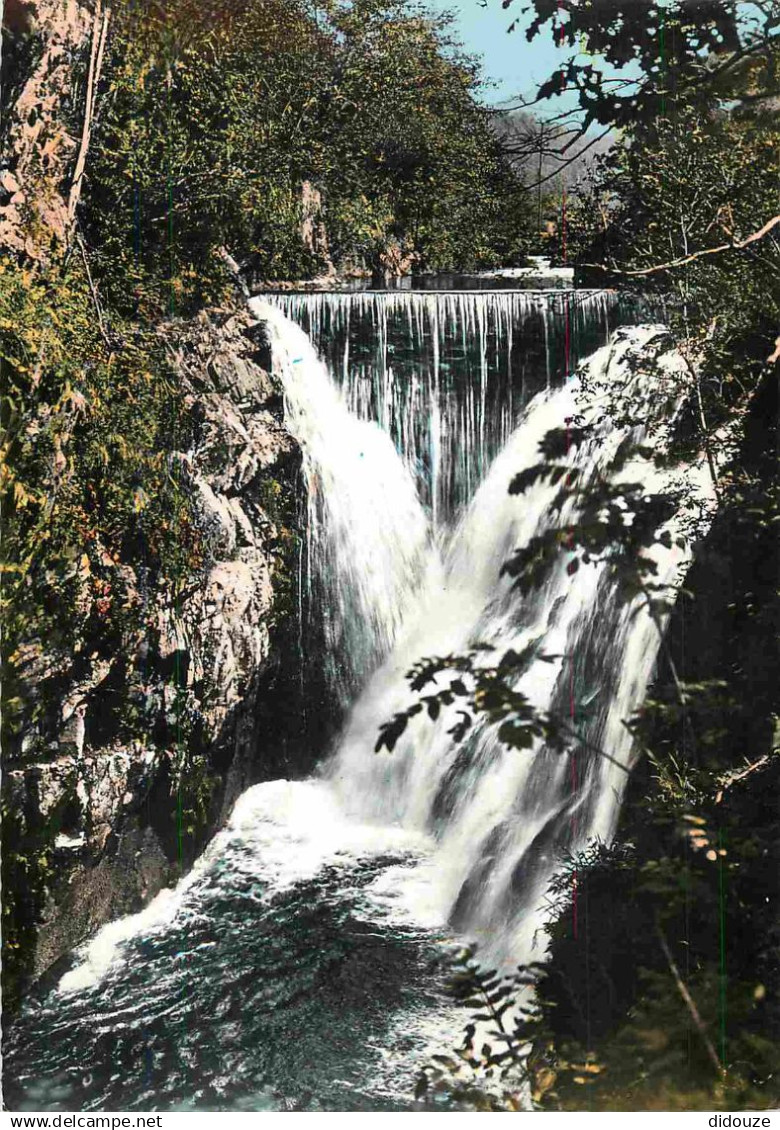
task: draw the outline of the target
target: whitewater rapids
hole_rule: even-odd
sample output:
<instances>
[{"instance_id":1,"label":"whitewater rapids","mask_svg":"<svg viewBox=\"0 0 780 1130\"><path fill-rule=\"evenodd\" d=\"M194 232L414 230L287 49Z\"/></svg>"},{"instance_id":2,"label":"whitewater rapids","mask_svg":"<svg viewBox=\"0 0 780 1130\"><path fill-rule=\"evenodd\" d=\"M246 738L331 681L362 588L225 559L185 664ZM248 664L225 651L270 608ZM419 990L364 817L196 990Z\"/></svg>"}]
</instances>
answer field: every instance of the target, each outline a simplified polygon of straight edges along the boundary
<instances>
[{"instance_id":1,"label":"whitewater rapids","mask_svg":"<svg viewBox=\"0 0 780 1130\"><path fill-rule=\"evenodd\" d=\"M287 423L302 445L309 501L307 585L327 683L347 714L340 738L315 778L258 784L241 796L229 821L186 878L137 915L109 924L75 954L71 967L29 1003L8 1044L19 1109L97 1109L406 1110L419 1066L432 1051L449 1049L463 1020L441 996L437 971L446 942L476 940L484 961L509 966L543 957L544 893L563 856L613 833L633 752L625 722L641 704L657 658L663 625L640 602L620 603L602 565L583 566L571 576L565 551L536 593L521 600L500 568L512 550L575 510L553 513L557 488L542 480L519 497L507 493L513 475L538 463L540 440L580 416L594 423L594 436L563 457L583 474L610 477L616 454L627 438L647 444L664 443L655 423L683 396L687 372L658 325L620 331L588 360L580 378L547 385L514 414L501 451L486 466L487 432L467 390L465 411L476 424L462 438L461 479L474 487L467 507L440 495L441 469L457 446L440 441L427 465L429 491L420 490L420 445L392 443L390 424L355 411L346 390L300 326L276 303L254 301L254 311L267 325L276 374L284 389ZM450 735L453 718L415 718L393 753L373 753L380 725L412 700L404 674L418 659L487 644L486 663L536 642L546 658L531 662L517 683L538 709L570 716L581 743L570 753L507 750L483 721L459 744ZM679 585L691 550L677 543L688 517L681 511L669 519L670 546L654 545L658 584ZM614 387L645 403L641 427L614 426L605 410ZM652 493L666 488L680 468L661 473L646 456L636 455L622 473ZM714 506L705 467L684 468L697 512ZM459 418L439 400L439 422Z\"/></svg>"}]
</instances>

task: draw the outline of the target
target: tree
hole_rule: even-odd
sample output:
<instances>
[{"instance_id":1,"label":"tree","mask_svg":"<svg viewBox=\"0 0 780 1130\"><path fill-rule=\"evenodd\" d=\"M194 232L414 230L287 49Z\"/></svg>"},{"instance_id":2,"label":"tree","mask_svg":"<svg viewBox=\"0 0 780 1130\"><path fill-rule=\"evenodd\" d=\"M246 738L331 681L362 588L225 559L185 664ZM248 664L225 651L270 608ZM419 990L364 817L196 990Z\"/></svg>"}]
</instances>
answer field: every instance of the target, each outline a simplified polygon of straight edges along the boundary
<instances>
[{"instance_id":1,"label":"tree","mask_svg":"<svg viewBox=\"0 0 780 1130\"><path fill-rule=\"evenodd\" d=\"M346 267L369 266L390 240L406 247L418 264L445 267L515 254L522 235L522 215L512 206L518 183L475 99L479 81L475 64L456 51L447 33L447 21L422 15L400 0L357 0L349 5L255 0L218 6L219 19L193 12L188 0L162 8L152 3L122 5L108 49L104 102L94 135L85 219L99 268L121 263L122 277L114 287L108 271L103 279L117 300L152 308L184 308L220 294L227 276L215 252L225 246L253 281L310 277L325 266L303 237L305 184L318 190L331 254ZM124 275L135 282L128 296Z\"/></svg>"},{"instance_id":2,"label":"tree","mask_svg":"<svg viewBox=\"0 0 780 1130\"><path fill-rule=\"evenodd\" d=\"M618 0L593 0L585 5L577 0L536 0L522 5L518 0L502 0L505 9L516 5L524 16L533 16L525 32L529 41L545 33L561 48L570 48L572 53L539 87L534 97L521 103L526 109L567 92L576 95L576 109L553 116L547 140L548 149L569 155L572 162L609 131L626 129L630 133L661 118L674 116L679 109L696 109L704 116L722 104L736 101L743 111L771 113L780 90L780 3L776 0ZM519 16L509 26L509 31L519 30ZM595 126L603 128L595 137L588 131ZM598 61L609 63L608 74Z\"/></svg>"},{"instance_id":3,"label":"tree","mask_svg":"<svg viewBox=\"0 0 780 1130\"><path fill-rule=\"evenodd\" d=\"M335 175L329 181L336 206L348 208L358 184L370 215L379 217L380 242L388 234L414 248L420 267L449 269L516 255L522 234L525 209L518 207L518 181L491 130L489 114L475 101L481 86L479 67L452 40L450 18L421 14L396 0L360 0L333 17L341 45L334 84L328 95L327 147ZM340 238L349 243L349 227Z\"/></svg>"},{"instance_id":4,"label":"tree","mask_svg":"<svg viewBox=\"0 0 780 1130\"><path fill-rule=\"evenodd\" d=\"M607 78L596 61L572 57L538 89L537 103L568 89L577 93L578 110L554 122L550 143L573 148L593 123L620 131L618 142L570 204L569 249L597 283L641 287L666 304L666 316L687 365L686 409L677 419L667 460L705 451L721 507L676 611L650 698L640 719L628 720L646 757L629 782L628 798L613 845L593 844L577 858L561 861L548 928L551 962L537 981L537 1040L526 1027L526 1052L514 1055L515 1085L534 1080L533 1057L554 1083L536 1088L538 1103L571 1109L706 1108L775 1104L778 948L776 927L766 915L766 885L776 874L777 815L764 804L764 791L777 773L778 688L771 675L778 663L778 507L776 346L780 223L777 218L778 130L767 111L777 93L779 5L677 0L671 3L534 0L528 40L548 29L558 42L605 58L614 68L635 68L629 78ZM626 568L630 587L653 588L641 574L643 521L627 540L603 494L568 526L519 547L506 564L522 596L541 581L561 550L603 554ZM515 664L502 660L489 673L488 693L467 700L468 724L479 714L496 723L499 740L522 751L559 736L556 721L528 710ZM507 489L521 489L541 475L562 484L556 508L580 498L583 484L567 477L553 443L547 443L538 466ZM511 1093L495 1102L478 1087L464 1088L438 1063L427 1077L478 1109L513 1109ZM444 668L472 675L467 656L419 663L409 676L413 683ZM569 906L575 891L588 916L588 946L572 935ZM715 429L744 436L733 459L718 466ZM438 711L458 700L453 684L421 700ZM410 713L392 719L380 734L380 743L391 748ZM640 403L617 404L610 389L612 408L638 424L645 420ZM450 732L461 739L467 731L466 718ZM479 1061L467 1039L463 1054Z\"/></svg>"},{"instance_id":5,"label":"tree","mask_svg":"<svg viewBox=\"0 0 780 1130\"><path fill-rule=\"evenodd\" d=\"M2 135L6 155L0 181L3 190L0 205L0 247L41 265L64 254L72 239L76 206L80 197L110 16L99 0L92 13L80 2L65 8L51 0L38 0L33 5L10 4L4 21L3 86L5 101ZM83 65L85 56L89 59L83 89L74 80L76 68ZM7 56L12 47L16 58Z\"/></svg>"}]
</instances>

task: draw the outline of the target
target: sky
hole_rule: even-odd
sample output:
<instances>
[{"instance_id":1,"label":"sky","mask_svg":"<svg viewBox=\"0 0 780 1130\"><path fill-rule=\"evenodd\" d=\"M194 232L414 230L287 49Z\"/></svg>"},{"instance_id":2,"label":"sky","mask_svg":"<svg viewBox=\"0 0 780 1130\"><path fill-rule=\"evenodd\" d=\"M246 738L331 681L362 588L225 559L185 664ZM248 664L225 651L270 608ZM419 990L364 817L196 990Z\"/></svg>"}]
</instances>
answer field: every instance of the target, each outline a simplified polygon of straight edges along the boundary
<instances>
[{"instance_id":1,"label":"sky","mask_svg":"<svg viewBox=\"0 0 780 1130\"><path fill-rule=\"evenodd\" d=\"M516 0L512 8L504 10L500 0L486 0L486 6L482 6L479 0L426 0L426 6L440 12L453 11L457 17L456 27L465 46L469 51L482 56L486 75L497 83L496 87L487 91L484 98L491 102L499 102L521 93L530 94L538 80L545 78L552 70L563 53L558 52L552 43L538 38L530 45L520 27L510 34L506 31L521 8L520 0Z\"/></svg>"},{"instance_id":2,"label":"sky","mask_svg":"<svg viewBox=\"0 0 780 1130\"><path fill-rule=\"evenodd\" d=\"M483 57L485 75L496 84L485 92L484 101L491 103L500 103L508 99L516 99L518 95L529 97L533 95L537 86L570 56L570 48L557 49L552 40L549 25L529 44L525 37L525 30L532 16L522 16L522 8L526 6L521 0L515 0L507 10L502 9L502 0L425 0L426 7L441 12L453 12L456 17L456 27L466 49ZM576 106L576 96L565 95L543 103L533 112L546 116ZM744 14L757 15L753 3L745 2L738 5ZM606 75L619 73L600 60L600 67ZM620 72L621 78L636 74L634 70L624 69ZM516 18L519 26L510 34L507 29Z\"/></svg>"},{"instance_id":3,"label":"sky","mask_svg":"<svg viewBox=\"0 0 780 1130\"><path fill-rule=\"evenodd\" d=\"M455 13L457 29L467 51L483 57L485 74L497 85L485 92L485 102L500 103L517 95L532 96L538 84L550 75L571 54L569 49L558 50L552 41L548 27L529 44L523 28L530 22L530 16L521 17L522 1L517 0L505 11L500 0L472 0L426 0L426 6L434 11ZM539 108L545 116L574 106L577 98L569 97L543 103ZM507 29L514 20L519 18L521 24L510 34Z\"/></svg>"}]
</instances>

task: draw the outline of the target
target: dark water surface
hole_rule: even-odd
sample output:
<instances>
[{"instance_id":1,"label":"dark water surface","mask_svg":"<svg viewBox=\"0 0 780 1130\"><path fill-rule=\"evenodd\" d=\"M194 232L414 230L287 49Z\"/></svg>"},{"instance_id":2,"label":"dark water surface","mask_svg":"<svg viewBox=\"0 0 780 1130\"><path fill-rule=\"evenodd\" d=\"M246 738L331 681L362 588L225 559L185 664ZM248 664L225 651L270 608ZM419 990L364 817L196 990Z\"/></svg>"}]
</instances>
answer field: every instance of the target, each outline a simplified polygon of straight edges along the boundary
<instances>
[{"instance_id":1,"label":"dark water surface","mask_svg":"<svg viewBox=\"0 0 780 1130\"><path fill-rule=\"evenodd\" d=\"M414 1077L426 1026L444 1011L436 969L443 953L434 932L413 925L391 910L400 875L416 868L419 854L405 846L385 848L380 841L334 842L331 850L318 843L317 813L326 810L324 784L275 782L252 789L262 801L246 820L220 836L180 891L126 923L134 931L123 942L103 936L57 990L34 995L6 1036L4 1071L6 1104L12 1110L411 1110ZM286 826L280 812L294 803L308 818L312 831ZM388 894L376 893L384 878Z\"/></svg>"}]
</instances>

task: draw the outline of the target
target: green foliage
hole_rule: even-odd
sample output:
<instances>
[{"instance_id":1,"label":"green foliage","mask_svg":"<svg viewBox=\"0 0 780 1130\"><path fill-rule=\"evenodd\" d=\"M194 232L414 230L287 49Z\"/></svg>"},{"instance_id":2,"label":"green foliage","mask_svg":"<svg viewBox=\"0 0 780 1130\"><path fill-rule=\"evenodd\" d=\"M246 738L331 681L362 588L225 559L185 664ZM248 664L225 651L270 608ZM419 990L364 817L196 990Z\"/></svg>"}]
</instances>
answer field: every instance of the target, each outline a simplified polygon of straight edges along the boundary
<instances>
[{"instance_id":1,"label":"green foliage","mask_svg":"<svg viewBox=\"0 0 780 1130\"><path fill-rule=\"evenodd\" d=\"M2 911L3 953L3 995L6 1014L10 1015L18 1005L23 985L23 975L28 972L35 943L38 923L45 901L47 884L55 873L53 846L56 836L61 829L68 804L72 797L65 793L60 801L33 830L28 826L25 812L15 803L13 795L6 788L0 798L3 838L2 865L3 892Z\"/></svg>"},{"instance_id":2,"label":"green foliage","mask_svg":"<svg viewBox=\"0 0 780 1130\"><path fill-rule=\"evenodd\" d=\"M445 18L426 16L400 0L355 0L350 4L311 5L304 0L257 0L221 8L221 20L207 18L188 0L160 8L149 2L119 5L106 68L107 82L91 147L89 187L85 198L91 243L97 248L102 286L133 312L182 309L222 295L227 277L216 252L226 245L254 280L306 278L325 269L324 248L314 252L303 237L305 181L321 190L330 253L339 267L374 267L393 241L410 253L417 267L444 268L499 261L518 253L523 232L517 182L475 97L480 86L477 66L453 46Z\"/></svg>"},{"instance_id":3,"label":"green foliage","mask_svg":"<svg viewBox=\"0 0 780 1130\"><path fill-rule=\"evenodd\" d=\"M777 813L770 798L776 787L780 761L776 751L756 764L723 775L704 769L684 773L668 762L649 763L632 784L617 844L596 846L569 863L554 888L558 908L550 926L551 950L541 992L557 1048L564 1055L595 1048L607 1071L595 1082L590 1104L607 1109L663 1108L664 1098L678 1106L681 1095L692 1108L772 1107L776 1102L777 1047L771 1036L777 1019L778 993L776 923L773 910L778 838ZM574 1090L559 1095L565 1108L582 1106ZM694 1003L698 1019L681 991L681 983Z\"/></svg>"},{"instance_id":4,"label":"green foliage","mask_svg":"<svg viewBox=\"0 0 780 1130\"><path fill-rule=\"evenodd\" d=\"M152 612L142 607L140 589L164 579L171 600L179 579L199 564L199 539L171 452L187 447L188 428L159 339L132 326L117 326L111 344L100 333L87 283L74 258L67 273L51 281L36 278L7 261L3 266L0 312L2 339L4 445L2 472L4 524L3 553L6 681L6 737L47 710L44 701L18 702L14 689L25 668L34 669L45 638L50 677L79 661L80 649L99 638L98 653L108 657L123 649Z\"/></svg>"},{"instance_id":5,"label":"green foliage","mask_svg":"<svg viewBox=\"0 0 780 1130\"><path fill-rule=\"evenodd\" d=\"M778 1100L776 1032L780 1011L776 886L780 838L775 798L780 767L776 723L772 746L767 747L767 720L780 709L776 677L778 647L776 389L766 382L751 404L741 452L720 480L721 510L691 577L668 646L682 677L663 662L656 686L639 717L629 722L647 757L634 772L614 844L594 843L575 857L563 859L548 896L549 958L534 984L532 1011L497 1082L488 1048L476 1057L468 1046L428 1067L418 1097L458 1109L507 1110L531 1099L542 1109L772 1109ZM561 538L539 539L512 559L524 594L543 579L539 547L547 548L543 567L555 565L561 553L602 554L615 570L617 599L622 571L657 606L652 577L641 569L643 539L659 537L657 511L643 524L644 495L621 487L631 512L634 498L640 530L625 540L619 527L599 522L596 542L592 522L573 519ZM586 483L559 459L567 449L566 435L554 431L541 445L547 460L516 477L510 488L519 493L541 481L561 484L559 506L579 504L610 508L611 488L597 477ZM512 662L492 671L491 699L470 701L469 725L491 721L488 705L509 701L522 670ZM473 655L423 661L409 675L417 693L446 669L472 676ZM620 389L605 410L623 424L632 407ZM572 428L574 447L589 442L587 429ZM522 999L504 985L501 1001ZM678 505L673 497L659 497L658 506ZM539 1064L540 1083L529 1065Z\"/></svg>"},{"instance_id":6,"label":"green foliage","mask_svg":"<svg viewBox=\"0 0 780 1130\"><path fill-rule=\"evenodd\" d=\"M527 469L510 481L509 494L520 494L545 478L553 485L561 484L559 494L551 505L552 511L560 513L569 501L576 506L575 515L570 522L548 528L514 551L502 567L501 573L512 577L517 590L525 596L541 584L563 551L571 555L566 567L568 575L575 575L581 564L606 563L608 575L616 581L615 599L628 599L643 594L656 612L661 610L665 590L651 580L658 572L657 563L645 552L658 543L671 549L673 535L662 527L675 512L677 499L671 494L648 494L643 482L616 480L597 471L574 468L570 465L546 462ZM649 454L648 450L628 442L622 448L610 471L619 473L634 456ZM685 547L685 539L677 538L680 549Z\"/></svg>"},{"instance_id":7,"label":"green foliage","mask_svg":"<svg viewBox=\"0 0 780 1130\"><path fill-rule=\"evenodd\" d=\"M437 1054L422 1070L415 1089L415 1098L426 1103L429 1109L440 1107L459 1110L494 1111L523 1109L522 1090L535 1074L536 1064L530 1062L530 1044L539 1037L541 1016L538 1005L529 999L528 988L536 985L541 966L520 967L516 973L508 976L483 968L476 959L474 947L452 955L447 994L460 1005L470 1011L470 1018L465 1027L463 1042L451 1055Z\"/></svg>"},{"instance_id":8,"label":"green foliage","mask_svg":"<svg viewBox=\"0 0 780 1130\"><path fill-rule=\"evenodd\" d=\"M481 967L473 947L452 955L447 994L471 1013L464 1030L463 1043L450 1055L438 1054L422 1069L414 1096L429 1109L496 1112L556 1108L560 1089L593 1083L605 1068L590 1053L565 1060L556 1051L548 1011L549 1003L542 997L547 969L543 963L532 963L508 974Z\"/></svg>"},{"instance_id":9,"label":"green foliage","mask_svg":"<svg viewBox=\"0 0 780 1130\"><path fill-rule=\"evenodd\" d=\"M477 1077L464 1082L459 1052L454 1068L440 1063L429 1068L425 1092L458 1109L507 1110L522 1080L541 1109L771 1109L777 1104L777 1026L780 1019L776 901L779 833L776 794L780 770L777 669L778 646L776 388L768 382L750 406L742 449L721 485L721 508L673 616L668 649L683 677L662 665L653 691L631 727L646 756L633 773L614 843L594 843L575 857L562 859L548 896L548 959L533 989L535 1031L527 1029L527 1049L511 1061L514 1089L498 1092L481 1065ZM539 465L518 484L526 487L554 472L555 463ZM555 462L566 439L554 433L542 447ZM539 1062L544 1086L533 1083L529 1064ZM450 667L462 669L459 657L447 657Z\"/></svg>"},{"instance_id":10,"label":"green foliage","mask_svg":"<svg viewBox=\"0 0 780 1130\"><path fill-rule=\"evenodd\" d=\"M285 104L290 93L317 81L319 49L315 29L301 5L269 2L225 7L221 20L212 20L185 1L175 5L123 4L116 14L106 71L108 84L90 153L90 189L86 201L90 238L98 252L100 274L113 299L150 316L171 309L180 310L224 294L226 275L214 251L224 244L248 254L262 242L261 269L273 278L279 268L305 274L312 267L297 232L300 219L299 181L313 109L306 97L301 104Z\"/></svg>"},{"instance_id":11,"label":"green foliage","mask_svg":"<svg viewBox=\"0 0 780 1130\"><path fill-rule=\"evenodd\" d=\"M684 361L678 389L652 412L628 379L621 387L592 387L613 425L630 429L653 419L652 453L628 443L610 477L582 472L569 456L592 437L577 419L545 437L539 462L507 484L512 494L551 484L559 489L553 508L559 520L514 553L504 567L523 599L566 557L571 574L590 561L604 562L614 577L616 598L644 596L652 613L669 610L646 551L654 542L672 546L662 523L686 498L686 483L653 498L621 472L637 454L666 468L705 453L720 504L719 515L685 583L654 689L639 718L627 721L646 756L630 780L628 798L613 845L593 844L580 856L563 861L549 896L549 960L533 988L537 1011L525 1051L512 1057L513 1088L503 1090L485 1076L463 1079L462 1057L429 1067L420 1095L437 1091L458 1109L510 1110L522 1080L541 1109L772 1109L778 1101L778 938L776 916L778 758L772 720L780 711L777 682L779 626L776 342L780 253L776 227L746 243L777 215L778 130L760 109L776 78L778 5L644 4L644 20L631 4L534 1L530 40L547 25L572 48L585 36L588 51L619 65L638 64L641 78L625 87L606 85L595 63L575 60L541 87L540 98L550 97L567 84L577 89L585 118L625 129L588 184L570 201L569 252L592 272L593 282L638 287L663 301L675 343ZM716 466L720 445L742 435L728 466ZM538 1056L546 1085L535 1087L529 1065ZM468 725L488 721L473 702ZM517 672L505 672L506 695L516 686ZM448 667L461 671L460 657L447 657ZM406 724L396 716L393 739Z\"/></svg>"},{"instance_id":12,"label":"green foliage","mask_svg":"<svg viewBox=\"0 0 780 1130\"><path fill-rule=\"evenodd\" d=\"M673 118L662 118L624 137L601 161L591 183L572 205L577 257L583 262L602 264L606 271L593 272L597 278L611 277L620 285L637 285L663 298L669 321L687 363L695 399L689 412L687 430L678 432L676 448L681 455L705 448L710 461L720 441L714 437L718 428L734 429L766 381L780 312L775 281L780 260L780 243L774 231L743 247L736 246L761 229L777 211L778 125L731 112L703 113L699 108L678 106ZM743 473L735 466L724 472L720 488L727 491L731 476Z\"/></svg>"},{"instance_id":13,"label":"green foliage","mask_svg":"<svg viewBox=\"0 0 780 1130\"><path fill-rule=\"evenodd\" d=\"M54 871L53 843L72 798L75 780L46 818L20 805L26 790L8 776L17 768L52 759L60 753L63 697L102 664L112 675L104 680L94 718L94 743L147 736L149 720L141 673L140 640L155 637L158 601L173 605L184 580L198 573L205 549L173 454L189 446L190 427L159 337L114 316L110 336L101 327L82 260L74 256L63 271L38 276L5 259L0 266L0 349L3 439L0 485L3 519L2 595L3 645L2 659L4 788L3 796L4 986L13 1005L22 975L32 959L35 930ZM179 728L186 747L187 725Z\"/></svg>"},{"instance_id":14,"label":"green foliage","mask_svg":"<svg viewBox=\"0 0 780 1130\"><path fill-rule=\"evenodd\" d=\"M381 726L375 752L385 748L391 753L412 719L425 711L430 719L437 720L443 708L458 702L458 720L448 732L456 742L462 741L473 725L476 715L482 715L488 724L497 726L498 739L512 749L531 749L537 740L544 740L551 749L562 752L575 736L568 730L564 721L537 710L524 693L516 689L515 682L535 660L551 663L557 658L539 652L538 641L517 652L511 649L502 656L497 665L490 667L477 662L479 655L488 649L484 647L461 656L439 657L421 660L406 674L411 690L418 693L446 672L458 673L457 677L430 694L420 696L412 705Z\"/></svg>"},{"instance_id":15,"label":"green foliage","mask_svg":"<svg viewBox=\"0 0 780 1130\"><path fill-rule=\"evenodd\" d=\"M680 780L677 768L654 761L633 783L622 821L622 835L611 847L599 842L564 862L548 893L548 960L506 976L481 967L470 950L455 957L449 993L471 1011L462 1044L451 1056L435 1055L418 1082L416 1097L433 1108L493 1111L535 1109L773 1109L777 1102L778 1049L772 1036L780 1006L774 890L778 864L778 816L774 800L780 772L780 750L756 764L723 776L699 770L693 782Z\"/></svg>"}]
</instances>

